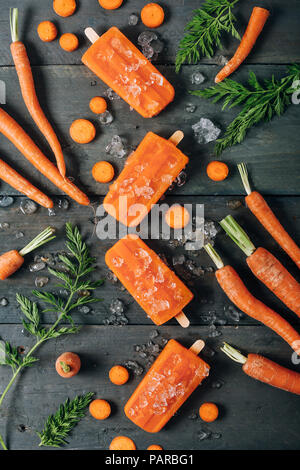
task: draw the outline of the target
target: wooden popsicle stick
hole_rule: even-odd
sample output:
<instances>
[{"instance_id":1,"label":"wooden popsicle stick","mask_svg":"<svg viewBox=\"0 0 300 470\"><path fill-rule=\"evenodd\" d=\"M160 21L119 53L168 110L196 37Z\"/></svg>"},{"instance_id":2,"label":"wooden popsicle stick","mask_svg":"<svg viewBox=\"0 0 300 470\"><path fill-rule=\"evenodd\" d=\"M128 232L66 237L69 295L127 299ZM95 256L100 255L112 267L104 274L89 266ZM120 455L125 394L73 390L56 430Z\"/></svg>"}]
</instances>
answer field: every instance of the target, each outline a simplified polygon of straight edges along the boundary
<instances>
[{"instance_id":1,"label":"wooden popsicle stick","mask_svg":"<svg viewBox=\"0 0 300 470\"><path fill-rule=\"evenodd\" d=\"M185 312L180 312L175 318L182 327L185 328L189 327L190 323L189 319L188 319L184 313Z\"/></svg>"},{"instance_id":2,"label":"wooden popsicle stick","mask_svg":"<svg viewBox=\"0 0 300 470\"><path fill-rule=\"evenodd\" d=\"M184 133L180 130L175 131L177 132L172 133L174 134L169 138L169 141L173 143L176 146L182 141L184 137Z\"/></svg>"},{"instance_id":3,"label":"wooden popsicle stick","mask_svg":"<svg viewBox=\"0 0 300 470\"><path fill-rule=\"evenodd\" d=\"M192 352L197 355L202 351L205 346L205 342L202 340L198 340L188 349Z\"/></svg>"},{"instance_id":4,"label":"wooden popsicle stick","mask_svg":"<svg viewBox=\"0 0 300 470\"><path fill-rule=\"evenodd\" d=\"M91 43L95 43L99 38L100 37L93 28L89 27L87 27L84 32L86 36L89 40Z\"/></svg>"}]
</instances>

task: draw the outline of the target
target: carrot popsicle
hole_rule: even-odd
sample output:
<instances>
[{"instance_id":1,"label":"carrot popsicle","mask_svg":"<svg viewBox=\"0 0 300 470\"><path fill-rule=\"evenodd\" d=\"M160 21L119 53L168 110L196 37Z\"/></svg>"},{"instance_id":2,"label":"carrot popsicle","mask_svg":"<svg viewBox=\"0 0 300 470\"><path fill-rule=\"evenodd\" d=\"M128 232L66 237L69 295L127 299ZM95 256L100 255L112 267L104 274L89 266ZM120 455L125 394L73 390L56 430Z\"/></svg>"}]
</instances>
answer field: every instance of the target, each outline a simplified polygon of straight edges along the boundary
<instances>
[{"instance_id":1,"label":"carrot popsicle","mask_svg":"<svg viewBox=\"0 0 300 470\"><path fill-rule=\"evenodd\" d=\"M97 34L92 28L86 28L85 33L88 38L93 44L85 53L82 58L82 62L129 104L133 108L145 118L150 118L160 113L174 98L174 88L118 28L112 27L100 37Z\"/></svg>"},{"instance_id":2,"label":"carrot popsicle","mask_svg":"<svg viewBox=\"0 0 300 470\"><path fill-rule=\"evenodd\" d=\"M188 350L175 340L171 339L167 344L133 394L125 406L124 410L127 417L135 424L148 432L154 433L160 431L186 400L209 373L210 367L200 358L197 355L204 346L204 342L199 340Z\"/></svg>"},{"instance_id":3,"label":"carrot popsicle","mask_svg":"<svg viewBox=\"0 0 300 470\"><path fill-rule=\"evenodd\" d=\"M175 317L180 324L184 327L189 326L189 322L181 310L193 299L193 294L183 283L163 262L156 253L152 250L136 235L130 234L118 241L112 248L107 251L105 258L106 263L125 287L156 325L160 325Z\"/></svg>"},{"instance_id":4,"label":"carrot popsicle","mask_svg":"<svg viewBox=\"0 0 300 470\"><path fill-rule=\"evenodd\" d=\"M108 193L103 202L104 209L112 216L124 224L130 227L137 226L172 183L187 164L190 159L175 147L183 137L183 133L177 130L169 140L167 140L151 132L146 135L134 153L130 155L123 170L115 182L111 185Z\"/></svg>"}]
</instances>

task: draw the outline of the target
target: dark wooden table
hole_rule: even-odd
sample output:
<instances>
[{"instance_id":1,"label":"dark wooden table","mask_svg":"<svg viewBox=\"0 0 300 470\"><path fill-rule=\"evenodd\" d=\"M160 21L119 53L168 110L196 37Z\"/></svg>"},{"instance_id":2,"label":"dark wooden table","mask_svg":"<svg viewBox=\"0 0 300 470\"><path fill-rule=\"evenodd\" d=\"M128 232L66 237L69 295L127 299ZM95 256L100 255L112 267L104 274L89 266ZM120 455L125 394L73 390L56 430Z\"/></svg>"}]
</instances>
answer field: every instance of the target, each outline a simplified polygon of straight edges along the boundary
<instances>
[{"instance_id":1,"label":"dark wooden table","mask_svg":"<svg viewBox=\"0 0 300 470\"><path fill-rule=\"evenodd\" d=\"M297 269L246 208L243 201L244 192L236 169L236 163L243 161L248 163L253 186L264 194L273 209L295 239L299 237L300 154L299 106L291 106L283 117L252 129L243 144L224 152L222 158L230 165L230 176L225 182L216 184L208 180L205 173L206 164L213 158L213 145L198 145L194 139L191 127L201 117L208 117L224 128L236 114L236 110L221 112L220 106L188 95L187 91L198 88L190 82L193 71L201 71L206 77L205 87L211 85L217 70L218 54L231 55L238 42L227 37L224 49L210 60L204 59L196 66L184 66L180 74L175 76L174 63L177 46L185 24L201 2L194 0L164 0L167 21L157 32L167 47L155 63L177 88L176 100L158 117L148 121L131 111L122 100L110 102L109 107L115 118L111 126L101 127L87 106L91 97L103 94L107 87L81 64L81 57L88 45L83 35L84 27L90 25L102 33L111 25L119 26L136 44L138 34L145 29L141 23L134 27L128 27L128 17L133 12L139 12L145 1L126 0L121 9L111 12L100 9L97 0L81 0L76 15L65 19L57 17L52 10L51 1L29 0L16 0L12 3L1 0L0 39L0 79L6 83L7 104L3 107L19 121L47 154L51 153L28 114L22 100L9 49L9 6L20 8L20 34L27 46L41 103L54 123L63 144L69 173L91 196L96 205L100 203L108 188L93 181L90 169L96 161L107 158L104 148L115 133L127 139L129 145L136 146L148 130L152 130L166 137L180 127L186 136L180 147L189 155L188 182L168 195L166 202L205 203L205 217L216 222L230 212L248 229L255 243L262 244L273 252L296 277ZM133 376L126 386L117 388L107 380L110 366L129 360L136 360L147 370L145 362L134 349L135 344L146 344L155 327L126 291L108 281L96 294L105 299L87 314L74 313L75 322L85 325L80 334L54 340L39 350L40 364L23 373L5 401L0 414L0 431L11 449L37 449L35 430L40 430L46 417L65 399L87 391L94 391L98 397L107 399L113 404L113 414L109 420L100 423L87 415L72 433L68 449L107 449L112 438L120 433L131 436L140 450L155 442L168 449L300 449L300 411L299 398L257 382L244 375L239 365L232 362L218 350L224 339L245 351L261 353L281 364L299 371L299 366L292 365L290 348L271 331L245 316L237 324L225 315L230 303L217 284L213 273L208 270L203 277L195 280L193 288L197 297L187 309L192 325L187 331L172 321L159 329L158 343L163 338L176 338L188 347L196 338L203 338L216 354L207 359L212 368L211 375L184 405L180 411L158 435L150 435L137 428L125 418L122 408L141 378ZM108 272L103 259L106 250L113 244L112 240L99 241L94 234L93 211L71 202L69 210L55 209L56 216L49 218L47 210L41 208L32 216L21 214L20 203L24 198L2 182L0 189L2 195L13 195L13 206L0 209L0 223L9 223L9 229L0 231L1 252L21 247L46 225L53 224L58 230L57 239L46 248L41 248L37 254L62 250L64 241L64 224L67 220L79 226L97 260L97 277L106 277ZM271 9L272 15L255 50L233 78L244 82L250 69L261 79L285 74L287 64L299 61L300 39L300 0L271 0L258 3ZM28 347L33 341L22 334L21 318L15 298L16 291L30 296L36 276L47 275L46 270L35 274L28 270L35 255L27 257L24 267L10 279L0 284L0 297L8 299L9 305L0 307L0 336L18 346ZM221 233L217 236L216 245L226 261L235 266L255 294L300 328L293 314L250 274L245 266L243 254ZM61 51L57 41L46 45L39 40L36 31L38 23L44 19L54 20L61 32L76 32L80 38L80 49L72 54ZM2 135L0 141L1 156L50 195L58 196L55 188L24 159ZM80 146L71 141L68 131L71 121L82 116L95 121L98 131L97 139L89 145ZM80 354L83 364L81 373L70 381L60 378L54 370L55 359L62 351L73 351ZM118 298L126 302L128 326L105 326L111 301ZM213 424L204 426L200 419L192 419L203 401L214 401L220 406L220 418ZM243 31L253 5L251 0L241 0L238 10L239 30ZM207 317L212 310L224 325L217 327L222 334L216 338L211 338ZM171 259L177 252L165 241L150 241L151 246ZM4 389L11 372L3 366L0 371L0 390ZM197 264L208 268L212 263L201 250L195 260ZM184 108L190 102L198 106L195 114L187 113ZM110 158L119 172L125 160ZM203 430L220 438L200 439ZM242 205L236 210L230 209L231 201L241 201ZM47 314L44 322L53 321L53 316ZM46 288L53 289L55 282L51 280ZM17 238L19 232L24 234L24 238Z\"/></svg>"}]
</instances>

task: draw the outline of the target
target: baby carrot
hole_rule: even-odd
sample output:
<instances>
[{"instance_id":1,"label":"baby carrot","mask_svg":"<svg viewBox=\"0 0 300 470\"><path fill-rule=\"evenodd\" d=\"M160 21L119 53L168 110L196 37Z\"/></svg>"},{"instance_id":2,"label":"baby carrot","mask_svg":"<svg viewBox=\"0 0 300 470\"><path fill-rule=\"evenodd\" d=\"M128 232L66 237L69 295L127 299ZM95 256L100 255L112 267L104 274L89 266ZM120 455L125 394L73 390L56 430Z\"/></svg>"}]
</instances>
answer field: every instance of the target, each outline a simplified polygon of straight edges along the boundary
<instances>
[{"instance_id":1,"label":"baby carrot","mask_svg":"<svg viewBox=\"0 0 300 470\"><path fill-rule=\"evenodd\" d=\"M136 446L134 442L129 438L125 436L116 436L112 441L110 445L109 450L136 450Z\"/></svg>"},{"instance_id":2,"label":"baby carrot","mask_svg":"<svg viewBox=\"0 0 300 470\"><path fill-rule=\"evenodd\" d=\"M202 404L199 409L199 415L202 420L206 422L211 422L215 421L218 417L219 413L219 410L216 404L209 402Z\"/></svg>"},{"instance_id":3,"label":"baby carrot","mask_svg":"<svg viewBox=\"0 0 300 470\"><path fill-rule=\"evenodd\" d=\"M113 179L114 175L114 169L113 167L109 162L105 161L101 161L99 162L98 162L93 166L92 173L93 176L96 181L102 183L107 183L109 182Z\"/></svg>"},{"instance_id":4,"label":"baby carrot","mask_svg":"<svg viewBox=\"0 0 300 470\"><path fill-rule=\"evenodd\" d=\"M228 165L223 162L219 161L212 161L207 165L207 169L206 169L208 177L212 180L215 181L222 181L226 179L228 175L229 171Z\"/></svg>"},{"instance_id":5,"label":"baby carrot","mask_svg":"<svg viewBox=\"0 0 300 470\"><path fill-rule=\"evenodd\" d=\"M55 231L55 229L51 227L48 227L42 232L33 240L20 251L14 250L5 253L0 256L0 279L3 280L15 273L24 263L24 256L29 253L48 242L55 238L53 235Z\"/></svg>"},{"instance_id":6,"label":"baby carrot","mask_svg":"<svg viewBox=\"0 0 300 470\"><path fill-rule=\"evenodd\" d=\"M124 367L119 365L115 365L117 366L112 367L109 372L109 378L112 383L119 386L126 384L129 379L129 375L128 370Z\"/></svg>"},{"instance_id":7,"label":"baby carrot","mask_svg":"<svg viewBox=\"0 0 300 470\"><path fill-rule=\"evenodd\" d=\"M268 359L258 354L250 354L246 357L237 350L225 342L224 345L221 349L226 355L236 362L243 364L243 370L246 374L255 379L277 388L299 395L300 395L300 374L283 367Z\"/></svg>"},{"instance_id":8,"label":"baby carrot","mask_svg":"<svg viewBox=\"0 0 300 470\"><path fill-rule=\"evenodd\" d=\"M271 329L286 341L297 354L300 354L300 335L288 322L277 313L252 295L249 291L236 271L230 265L224 266L221 258L211 244L204 245L206 251L218 268L215 274L218 282L220 286L228 297L236 307L249 316L262 323Z\"/></svg>"},{"instance_id":9,"label":"baby carrot","mask_svg":"<svg viewBox=\"0 0 300 470\"><path fill-rule=\"evenodd\" d=\"M104 113L107 109L107 104L106 100L102 97L98 96L94 97L90 100L89 106L92 112L96 114L100 114Z\"/></svg>"},{"instance_id":10,"label":"baby carrot","mask_svg":"<svg viewBox=\"0 0 300 470\"><path fill-rule=\"evenodd\" d=\"M161 26L164 21L164 11L162 7L158 4L156 3L150 3L146 5L142 8L141 15L141 19L143 23L146 27L152 28L156 28L160 26Z\"/></svg>"},{"instance_id":11,"label":"baby carrot","mask_svg":"<svg viewBox=\"0 0 300 470\"><path fill-rule=\"evenodd\" d=\"M53 3L53 8L55 12L56 13L60 16L62 17L66 17L70 16L74 14L76 10L76 1L74 0L54 0Z\"/></svg>"},{"instance_id":12,"label":"baby carrot","mask_svg":"<svg viewBox=\"0 0 300 470\"><path fill-rule=\"evenodd\" d=\"M97 399L95 400L94 400L90 403L89 408L90 413L95 419L100 420L104 420L108 418L110 416L111 412L111 407L109 403L105 400L101 399Z\"/></svg>"},{"instance_id":13,"label":"baby carrot","mask_svg":"<svg viewBox=\"0 0 300 470\"><path fill-rule=\"evenodd\" d=\"M96 131L95 127L93 123L86 119L77 119L71 124L69 132L72 139L77 143L81 144L85 144L89 143L94 139L96 135Z\"/></svg>"},{"instance_id":14,"label":"baby carrot","mask_svg":"<svg viewBox=\"0 0 300 470\"><path fill-rule=\"evenodd\" d=\"M56 167L47 158L36 145L29 136L13 118L0 107L0 132L11 141L14 145L24 156L31 163L47 178L56 186L63 191L80 204L85 205L89 205L89 201L88 197L66 178L63 178Z\"/></svg>"},{"instance_id":15,"label":"baby carrot","mask_svg":"<svg viewBox=\"0 0 300 470\"><path fill-rule=\"evenodd\" d=\"M256 41L262 30L270 14L269 10L259 7L254 7L245 33L237 50L232 58L217 75L215 79L216 83L220 82L230 75L239 67L249 54L254 46Z\"/></svg>"},{"instance_id":16,"label":"baby carrot","mask_svg":"<svg viewBox=\"0 0 300 470\"><path fill-rule=\"evenodd\" d=\"M64 50L68 52L72 52L76 50L77 49L79 45L79 41L76 35L72 33L66 33L62 35L59 40L60 47Z\"/></svg>"},{"instance_id":17,"label":"baby carrot","mask_svg":"<svg viewBox=\"0 0 300 470\"><path fill-rule=\"evenodd\" d=\"M247 167L243 162L242 164L238 164L238 169L247 195L245 199L247 206L265 228L296 264L300 269L300 249L283 227L265 200L261 194L256 191L252 191L249 183Z\"/></svg>"},{"instance_id":18,"label":"baby carrot","mask_svg":"<svg viewBox=\"0 0 300 470\"><path fill-rule=\"evenodd\" d=\"M166 222L171 228L178 229L184 228L189 222L190 218L190 215L187 209L182 206L178 204L173 204L168 210L165 215L165 220Z\"/></svg>"},{"instance_id":19,"label":"baby carrot","mask_svg":"<svg viewBox=\"0 0 300 470\"><path fill-rule=\"evenodd\" d=\"M42 21L38 26L37 31L39 36L42 41L46 42L50 42L54 40L57 36L57 29L54 23L50 21Z\"/></svg>"},{"instance_id":20,"label":"baby carrot","mask_svg":"<svg viewBox=\"0 0 300 470\"><path fill-rule=\"evenodd\" d=\"M19 39L18 32L18 8L14 8L10 10L10 24L12 41L10 48L16 69L23 99L28 110L32 118L48 142L55 155L59 171L64 178L66 173L66 168L61 146L59 141L51 125L45 115L41 107L37 97L31 67L25 46Z\"/></svg>"},{"instance_id":21,"label":"baby carrot","mask_svg":"<svg viewBox=\"0 0 300 470\"><path fill-rule=\"evenodd\" d=\"M79 371L81 367L81 362L80 357L76 354L72 352L66 352L62 354L57 358L55 365L56 370L59 375L64 378L70 378L78 374Z\"/></svg>"},{"instance_id":22,"label":"baby carrot","mask_svg":"<svg viewBox=\"0 0 300 470\"><path fill-rule=\"evenodd\" d=\"M34 186L27 180L2 160L0 158L0 178L12 187L18 191L24 194L42 206L48 208L48 209L53 207L53 201L47 196Z\"/></svg>"},{"instance_id":23,"label":"baby carrot","mask_svg":"<svg viewBox=\"0 0 300 470\"><path fill-rule=\"evenodd\" d=\"M248 236L235 220L232 216L228 216L219 223L229 236L246 255L247 257L246 261L253 274L262 282L286 305L300 317L300 285L280 262L277 258L276 258L268 251L262 247L256 248L253 244Z\"/></svg>"},{"instance_id":24,"label":"baby carrot","mask_svg":"<svg viewBox=\"0 0 300 470\"><path fill-rule=\"evenodd\" d=\"M99 3L102 8L109 10L113 10L118 8L122 5L123 1L124 0L99 0Z\"/></svg>"}]
</instances>

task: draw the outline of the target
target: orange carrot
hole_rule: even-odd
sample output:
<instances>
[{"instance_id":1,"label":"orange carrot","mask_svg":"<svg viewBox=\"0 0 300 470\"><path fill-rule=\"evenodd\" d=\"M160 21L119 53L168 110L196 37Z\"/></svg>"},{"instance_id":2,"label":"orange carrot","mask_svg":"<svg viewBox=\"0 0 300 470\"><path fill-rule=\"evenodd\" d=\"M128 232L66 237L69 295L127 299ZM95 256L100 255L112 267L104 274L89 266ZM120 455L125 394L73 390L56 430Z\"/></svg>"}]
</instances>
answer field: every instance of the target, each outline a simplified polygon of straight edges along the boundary
<instances>
[{"instance_id":1,"label":"orange carrot","mask_svg":"<svg viewBox=\"0 0 300 470\"><path fill-rule=\"evenodd\" d=\"M81 144L85 144L89 143L94 139L96 135L96 131L95 127L93 123L86 119L76 119L71 125L69 131L71 138L77 143Z\"/></svg>"},{"instance_id":2,"label":"orange carrot","mask_svg":"<svg viewBox=\"0 0 300 470\"><path fill-rule=\"evenodd\" d=\"M213 422L217 419L219 414L219 410L216 404L208 402L202 404L199 409L199 415L202 420L206 422Z\"/></svg>"},{"instance_id":3,"label":"orange carrot","mask_svg":"<svg viewBox=\"0 0 300 470\"><path fill-rule=\"evenodd\" d=\"M93 166L92 173L93 176L96 181L102 183L107 183L109 182L113 179L114 175L114 169L113 167L109 162L105 161L101 161L99 162L98 162Z\"/></svg>"},{"instance_id":4,"label":"orange carrot","mask_svg":"<svg viewBox=\"0 0 300 470\"><path fill-rule=\"evenodd\" d=\"M246 30L239 46L237 50L232 58L216 76L215 81L217 83L222 81L236 70L248 56L254 46L256 41L262 30L270 14L269 10L259 7L254 7Z\"/></svg>"},{"instance_id":5,"label":"orange carrot","mask_svg":"<svg viewBox=\"0 0 300 470\"><path fill-rule=\"evenodd\" d=\"M96 114L100 114L104 113L107 109L107 104L106 100L103 97L97 96L90 100L89 106L92 112Z\"/></svg>"},{"instance_id":6,"label":"orange carrot","mask_svg":"<svg viewBox=\"0 0 300 470\"><path fill-rule=\"evenodd\" d=\"M129 378L129 374L127 369L126 368L122 366L117 365L113 367L112 367L109 372L109 378L112 383L119 386L124 384L128 382Z\"/></svg>"},{"instance_id":7,"label":"orange carrot","mask_svg":"<svg viewBox=\"0 0 300 470\"><path fill-rule=\"evenodd\" d=\"M101 399L97 399L95 400L94 400L90 403L89 408L90 413L94 418L98 420L102 420L106 419L110 416L111 412L111 407L109 403L105 400Z\"/></svg>"},{"instance_id":8,"label":"orange carrot","mask_svg":"<svg viewBox=\"0 0 300 470\"><path fill-rule=\"evenodd\" d=\"M113 10L118 8L122 5L123 1L124 0L99 0L99 5L105 9L109 10Z\"/></svg>"},{"instance_id":9,"label":"orange carrot","mask_svg":"<svg viewBox=\"0 0 300 470\"><path fill-rule=\"evenodd\" d=\"M11 30L12 42L10 48L16 69L24 102L32 118L48 142L55 155L59 171L64 178L67 170L66 169L64 158L60 143L51 125L45 115L41 107L36 94L35 86L29 59L26 50L25 45L18 39L18 9L14 7L11 11L10 22L11 20Z\"/></svg>"},{"instance_id":10,"label":"orange carrot","mask_svg":"<svg viewBox=\"0 0 300 470\"><path fill-rule=\"evenodd\" d=\"M231 238L247 256L246 262L255 276L262 282L285 304L300 317L300 285L280 262L268 251L261 247L256 249L248 236L235 220L232 216L228 216L219 223L222 227Z\"/></svg>"},{"instance_id":11,"label":"orange carrot","mask_svg":"<svg viewBox=\"0 0 300 470\"><path fill-rule=\"evenodd\" d=\"M217 266L216 277L219 284L228 297L236 307L249 316L262 323L271 329L286 341L297 354L300 354L300 335L288 322L277 313L252 295L248 290L236 271L230 265L224 266L224 265L219 255L211 244L206 244L204 248Z\"/></svg>"},{"instance_id":12,"label":"orange carrot","mask_svg":"<svg viewBox=\"0 0 300 470\"><path fill-rule=\"evenodd\" d=\"M164 11L162 7L158 4L156 3L150 3L146 5L142 8L141 15L141 19L143 23L146 27L152 28L156 28L160 26L161 26L164 21Z\"/></svg>"},{"instance_id":13,"label":"orange carrot","mask_svg":"<svg viewBox=\"0 0 300 470\"><path fill-rule=\"evenodd\" d=\"M54 40L57 36L57 29L54 23L50 21L42 21L38 26L37 31L40 38L43 42L50 42Z\"/></svg>"},{"instance_id":14,"label":"orange carrot","mask_svg":"<svg viewBox=\"0 0 300 470\"><path fill-rule=\"evenodd\" d=\"M60 47L64 50L68 52L72 52L76 50L77 49L79 45L79 41L76 35L72 33L66 33L62 35L59 40Z\"/></svg>"},{"instance_id":15,"label":"orange carrot","mask_svg":"<svg viewBox=\"0 0 300 470\"><path fill-rule=\"evenodd\" d=\"M111 450L136 450L136 446L134 442L129 438L125 436L116 436L112 441L109 448Z\"/></svg>"},{"instance_id":16,"label":"orange carrot","mask_svg":"<svg viewBox=\"0 0 300 470\"><path fill-rule=\"evenodd\" d=\"M226 179L229 173L229 169L227 165L223 162L219 161L212 161L207 165L207 169L206 169L208 177L212 180L215 181L222 181Z\"/></svg>"},{"instance_id":17,"label":"orange carrot","mask_svg":"<svg viewBox=\"0 0 300 470\"><path fill-rule=\"evenodd\" d=\"M271 235L296 264L300 269L300 249L283 227L265 200L261 194L255 191L252 191L249 182L247 168L244 163L238 165L238 167L244 187L247 193L247 195L245 199L248 207L260 222Z\"/></svg>"},{"instance_id":18,"label":"orange carrot","mask_svg":"<svg viewBox=\"0 0 300 470\"><path fill-rule=\"evenodd\" d=\"M24 256L29 253L48 242L55 238L53 235L55 231L55 229L51 227L48 227L20 251L14 250L5 253L0 256L0 279L3 280L15 273L24 263Z\"/></svg>"},{"instance_id":19,"label":"orange carrot","mask_svg":"<svg viewBox=\"0 0 300 470\"><path fill-rule=\"evenodd\" d=\"M89 205L89 201L88 197L67 179L63 178L55 166L47 158L36 145L29 136L15 120L0 107L0 132L7 137L24 156L28 160L47 178L56 186L63 191L80 204L85 205Z\"/></svg>"},{"instance_id":20,"label":"orange carrot","mask_svg":"<svg viewBox=\"0 0 300 470\"><path fill-rule=\"evenodd\" d=\"M1 179L18 191L24 194L42 206L51 209L53 206L53 201L47 196L34 186L27 180L2 160L0 158L0 179Z\"/></svg>"},{"instance_id":21,"label":"orange carrot","mask_svg":"<svg viewBox=\"0 0 300 470\"><path fill-rule=\"evenodd\" d=\"M184 227L188 224L190 219L190 215L187 209L182 206L178 204L173 204L168 210L165 215L165 220L167 224L168 225L172 228L176 229L180 229Z\"/></svg>"},{"instance_id":22,"label":"orange carrot","mask_svg":"<svg viewBox=\"0 0 300 470\"><path fill-rule=\"evenodd\" d=\"M62 17L66 17L70 16L74 14L76 10L76 1L74 0L54 0L53 3L53 8L55 12L56 13L60 16Z\"/></svg>"},{"instance_id":23,"label":"orange carrot","mask_svg":"<svg viewBox=\"0 0 300 470\"><path fill-rule=\"evenodd\" d=\"M81 362L80 357L76 354L72 352L66 352L62 354L57 358L55 365L56 370L59 375L64 378L70 378L78 374L79 371L81 367Z\"/></svg>"},{"instance_id":24,"label":"orange carrot","mask_svg":"<svg viewBox=\"0 0 300 470\"><path fill-rule=\"evenodd\" d=\"M295 394L300 395L300 374L283 367L268 359L258 354L248 354L247 358L237 350L225 342L221 350L233 360L236 362L243 364L243 370L246 374L255 379L275 387Z\"/></svg>"}]
</instances>

